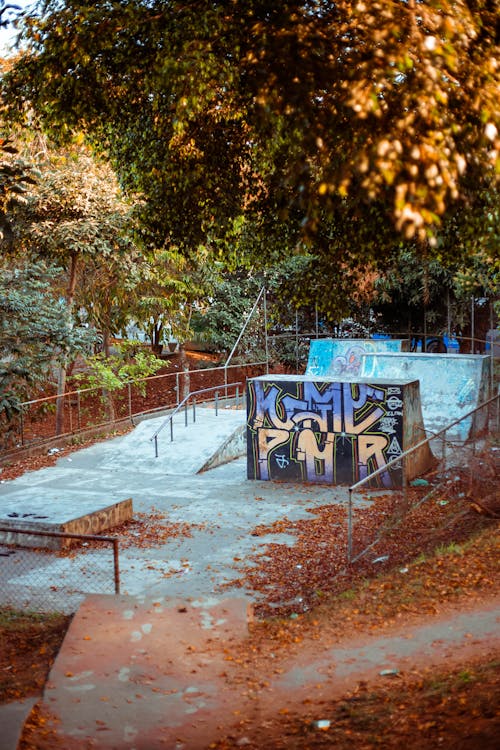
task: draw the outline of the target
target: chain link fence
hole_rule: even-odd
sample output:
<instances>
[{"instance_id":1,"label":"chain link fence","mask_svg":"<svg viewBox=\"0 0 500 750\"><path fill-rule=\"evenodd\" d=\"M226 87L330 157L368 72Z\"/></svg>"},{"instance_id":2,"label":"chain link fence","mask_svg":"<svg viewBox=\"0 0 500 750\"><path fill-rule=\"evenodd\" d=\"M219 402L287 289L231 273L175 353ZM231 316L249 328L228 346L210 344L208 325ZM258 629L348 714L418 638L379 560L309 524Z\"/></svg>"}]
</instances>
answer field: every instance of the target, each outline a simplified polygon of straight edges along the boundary
<instances>
[{"instance_id":1,"label":"chain link fence","mask_svg":"<svg viewBox=\"0 0 500 750\"><path fill-rule=\"evenodd\" d=\"M56 532L38 531L9 527L0 527L0 551L0 607L39 612L59 612L67 614L74 613L83 599L90 593L109 594L120 594L120 580L118 540L114 537L68 534ZM56 550L33 545L56 543L60 548Z\"/></svg>"},{"instance_id":2,"label":"chain link fence","mask_svg":"<svg viewBox=\"0 0 500 750\"><path fill-rule=\"evenodd\" d=\"M469 535L487 519L500 519L500 504L498 496L498 478L500 471L499 423L500 393L459 419L453 425L459 424L479 412L488 411L487 427L479 434L473 434L467 441L447 440L449 425L440 432L427 438L388 464L401 464L403 469L403 485L401 491L372 491L375 472L349 488L347 548L347 563L351 566L369 559L378 564L395 564L394 551L398 548L411 547L424 552L439 545L440 538L447 539L450 526L456 530L456 537ZM405 457L426 443L430 445L437 460L435 469L424 478L417 478L408 483L405 476ZM478 512L471 514L471 508Z\"/></svg>"}]
</instances>

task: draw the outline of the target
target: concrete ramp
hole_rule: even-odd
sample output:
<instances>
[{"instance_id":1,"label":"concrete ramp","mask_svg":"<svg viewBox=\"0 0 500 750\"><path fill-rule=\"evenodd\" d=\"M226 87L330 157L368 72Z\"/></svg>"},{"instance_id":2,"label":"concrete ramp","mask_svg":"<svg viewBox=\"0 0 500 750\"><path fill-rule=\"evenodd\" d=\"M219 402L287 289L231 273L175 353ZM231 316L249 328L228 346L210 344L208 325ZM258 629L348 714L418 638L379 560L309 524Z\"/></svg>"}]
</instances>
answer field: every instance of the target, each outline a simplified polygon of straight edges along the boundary
<instances>
[{"instance_id":1,"label":"concrete ramp","mask_svg":"<svg viewBox=\"0 0 500 750\"><path fill-rule=\"evenodd\" d=\"M73 456L73 468L84 468L87 462L92 470L100 469L114 473L120 472L147 471L154 475L191 475L220 465L245 454L246 448L238 437L245 426L245 413L243 409L219 409L217 416L214 408L196 407L196 420L193 424L192 408L188 413L188 426L185 425L185 413L180 411L174 418L174 441L170 440L170 427L168 423L158 436L158 458L155 457L155 448L151 438L158 428L164 423L165 417L144 420L137 425L133 431L121 437L102 443L98 456L91 450L82 450Z\"/></svg>"},{"instance_id":2,"label":"concrete ramp","mask_svg":"<svg viewBox=\"0 0 500 750\"><path fill-rule=\"evenodd\" d=\"M124 596L92 596L88 597L74 617L50 673L41 709L50 719L50 725L57 736L56 747L72 748L97 747L103 750L161 750L169 748L201 749L209 747L211 739L219 736L219 723L239 713L243 696L225 676L231 646L245 638L252 615L247 601L242 598L220 599L213 597L175 601L172 597Z\"/></svg>"},{"instance_id":3,"label":"concrete ramp","mask_svg":"<svg viewBox=\"0 0 500 750\"><path fill-rule=\"evenodd\" d=\"M362 354L361 377L380 378L388 380L404 378L419 381L422 412L425 429L431 433L438 431L455 420L460 418L487 399L488 385L488 369L489 357L481 355L406 353L377 352ZM487 422L487 412L479 412L459 423L446 434L448 439L465 441L472 435L485 429Z\"/></svg>"},{"instance_id":4,"label":"concrete ramp","mask_svg":"<svg viewBox=\"0 0 500 750\"><path fill-rule=\"evenodd\" d=\"M409 350L409 341L401 339L315 339L310 342L309 356L306 371L306 375L322 377L342 377L342 379L360 376L362 355L366 353L387 352L395 353Z\"/></svg>"}]
</instances>

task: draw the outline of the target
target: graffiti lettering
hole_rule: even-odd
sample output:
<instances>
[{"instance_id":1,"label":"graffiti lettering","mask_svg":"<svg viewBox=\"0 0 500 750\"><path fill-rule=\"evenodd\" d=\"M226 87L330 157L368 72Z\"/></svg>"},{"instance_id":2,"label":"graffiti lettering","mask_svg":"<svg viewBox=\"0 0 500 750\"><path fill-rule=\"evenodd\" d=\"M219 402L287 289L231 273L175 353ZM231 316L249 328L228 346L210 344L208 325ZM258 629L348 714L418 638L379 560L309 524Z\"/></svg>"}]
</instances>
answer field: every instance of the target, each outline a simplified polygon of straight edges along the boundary
<instances>
[{"instance_id":1,"label":"graffiti lettering","mask_svg":"<svg viewBox=\"0 0 500 750\"><path fill-rule=\"evenodd\" d=\"M403 402L394 391L388 396L388 387L364 383L320 382L293 380L256 380L249 382L247 443L248 447L248 474L249 478L270 479L274 478L329 483L352 483L383 467L395 455L395 448L402 440L402 421L400 414L388 410L388 398L402 406ZM377 484L392 486L391 474L389 470L381 473Z\"/></svg>"},{"instance_id":2,"label":"graffiti lettering","mask_svg":"<svg viewBox=\"0 0 500 750\"><path fill-rule=\"evenodd\" d=\"M276 462L280 469L282 469L286 468L289 464L290 463L288 459L287 459L285 455L277 454L276 457Z\"/></svg>"}]
</instances>

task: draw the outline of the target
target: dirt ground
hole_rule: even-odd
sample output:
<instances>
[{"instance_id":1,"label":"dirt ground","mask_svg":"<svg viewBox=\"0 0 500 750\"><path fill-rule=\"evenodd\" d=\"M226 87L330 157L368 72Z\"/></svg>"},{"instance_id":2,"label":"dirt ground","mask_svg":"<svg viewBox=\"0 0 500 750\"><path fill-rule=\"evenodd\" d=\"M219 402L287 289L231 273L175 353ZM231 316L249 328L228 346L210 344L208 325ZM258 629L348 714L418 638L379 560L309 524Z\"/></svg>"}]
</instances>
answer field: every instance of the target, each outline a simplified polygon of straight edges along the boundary
<instances>
[{"instance_id":1,"label":"dirt ground","mask_svg":"<svg viewBox=\"0 0 500 750\"><path fill-rule=\"evenodd\" d=\"M309 612L295 616L254 621L247 639L237 642L225 655L227 666L222 677L241 697L241 710L235 716L221 716L220 737L206 746L215 750L234 748L339 748L345 750L352 748L448 748L492 750L497 747L500 728L500 640L485 642L472 630L467 646L454 653L434 643L433 656L415 654L394 673L356 674L349 682L318 684L309 695L300 690L276 696L256 709L252 696L264 692L272 679L297 660L305 664L321 657L328 648L370 643L378 637L389 638L414 631L420 625L436 624L465 612L483 612L500 603L498 568L499 532L496 524L486 528L467 541L414 561L404 575L396 568L340 594L333 595ZM0 673L5 676L1 697L7 701L24 694L40 694L44 671L48 670L68 621L48 621L45 626L20 628L18 620L10 634L9 656L0 661ZM47 750L61 747L47 717L35 708L25 728L21 750Z\"/></svg>"},{"instance_id":2,"label":"dirt ground","mask_svg":"<svg viewBox=\"0 0 500 750\"><path fill-rule=\"evenodd\" d=\"M220 738L206 746L218 750L233 748L330 748L366 750L373 748L451 748L461 750L494 750L500 735L500 644L484 642L471 631L468 647L451 657L443 648L431 661L417 658L395 675L358 676L354 683L330 694L322 689L310 695L287 696L286 706L273 702L264 710L253 707L247 695L265 688L271 676L293 657L312 661L328 647L378 635L388 636L422 623L431 623L464 611L483 611L497 604L500 599L498 518L484 512L480 504L498 494L498 474L485 472L484 481L474 481L474 467L463 467L461 479L416 519L411 518L386 541L387 559L378 566L362 564L339 585L327 585L333 558L320 550L331 546L331 529L335 522L332 508L318 508L309 519L293 523L285 519L272 529L256 528L254 534L282 531L296 535L295 547L272 544L265 555L241 570L242 581L266 596L247 637L228 654L225 679L244 695L241 714L221 720ZM0 612L0 703L27 696L40 695L71 618ZM46 719L36 707L25 728L20 750L44 750L60 747ZM58 456L43 455L12 462L3 468L0 477L4 481L55 462ZM296 603L276 610L274 595ZM377 499L378 510L391 507L390 496ZM151 545L155 544L155 528L150 523ZM83 442L64 451L81 450Z\"/></svg>"}]
</instances>

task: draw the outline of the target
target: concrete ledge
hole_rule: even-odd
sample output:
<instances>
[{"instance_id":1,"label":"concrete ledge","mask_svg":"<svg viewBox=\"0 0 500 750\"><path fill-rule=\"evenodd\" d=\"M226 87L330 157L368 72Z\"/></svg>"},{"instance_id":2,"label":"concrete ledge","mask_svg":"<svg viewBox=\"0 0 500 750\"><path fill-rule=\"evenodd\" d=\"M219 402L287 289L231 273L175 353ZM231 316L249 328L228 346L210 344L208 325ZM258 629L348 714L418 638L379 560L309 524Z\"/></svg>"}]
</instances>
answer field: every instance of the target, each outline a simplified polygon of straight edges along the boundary
<instances>
[{"instance_id":1,"label":"concrete ledge","mask_svg":"<svg viewBox=\"0 0 500 750\"><path fill-rule=\"evenodd\" d=\"M21 737L24 725L39 697L28 697L24 699L0 705L0 720L1 732L0 747L4 750L17 750Z\"/></svg>"},{"instance_id":2,"label":"concrete ledge","mask_svg":"<svg viewBox=\"0 0 500 750\"><path fill-rule=\"evenodd\" d=\"M132 498L128 499L104 506L95 501L80 503L78 508L61 507L63 503L46 504L42 508L40 503L31 501L24 506L15 509L3 508L0 517L0 524L4 529L10 527L13 531L0 531L0 542L26 547L33 547L57 550L70 546L76 542L72 539L17 532L52 532L87 535L101 534L131 519L133 515Z\"/></svg>"}]
</instances>

